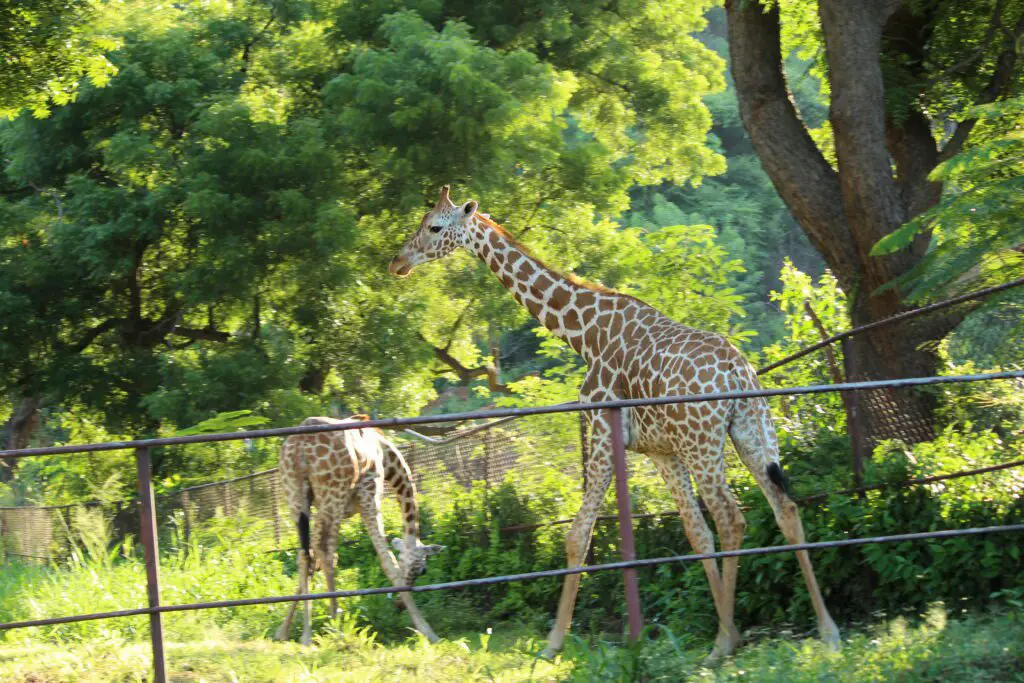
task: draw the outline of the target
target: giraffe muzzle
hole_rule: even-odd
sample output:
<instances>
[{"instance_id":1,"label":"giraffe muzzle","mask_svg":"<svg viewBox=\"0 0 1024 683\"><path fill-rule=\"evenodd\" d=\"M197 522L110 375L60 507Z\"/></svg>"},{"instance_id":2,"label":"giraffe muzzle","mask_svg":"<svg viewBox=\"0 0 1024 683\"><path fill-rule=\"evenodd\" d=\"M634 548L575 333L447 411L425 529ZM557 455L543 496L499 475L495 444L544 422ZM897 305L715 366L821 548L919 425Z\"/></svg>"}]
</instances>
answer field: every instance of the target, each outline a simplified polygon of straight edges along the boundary
<instances>
[{"instance_id":1,"label":"giraffe muzzle","mask_svg":"<svg viewBox=\"0 0 1024 683\"><path fill-rule=\"evenodd\" d=\"M404 257L399 255L392 260L389 265L389 273L398 277L405 277L409 275L412 269L412 265L408 263Z\"/></svg>"}]
</instances>

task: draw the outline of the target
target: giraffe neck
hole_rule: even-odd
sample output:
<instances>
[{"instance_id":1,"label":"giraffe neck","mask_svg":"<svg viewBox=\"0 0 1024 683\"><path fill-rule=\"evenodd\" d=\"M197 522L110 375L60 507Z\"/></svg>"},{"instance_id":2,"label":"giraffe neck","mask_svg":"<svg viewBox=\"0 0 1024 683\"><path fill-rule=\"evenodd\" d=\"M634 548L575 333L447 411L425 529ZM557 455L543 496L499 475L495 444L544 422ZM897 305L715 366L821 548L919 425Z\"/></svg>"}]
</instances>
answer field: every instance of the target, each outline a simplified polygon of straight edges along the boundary
<instances>
[{"instance_id":1,"label":"giraffe neck","mask_svg":"<svg viewBox=\"0 0 1024 683\"><path fill-rule=\"evenodd\" d=\"M589 359L591 336L586 333L586 326L593 321L598 311L607 307L616 295L611 292L597 291L576 282L549 268L525 252L499 227L488 219L477 216L470 226L468 248L485 263L517 301L525 307L533 317L557 337L565 341L578 353Z\"/></svg>"},{"instance_id":2,"label":"giraffe neck","mask_svg":"<svg viewBox=\"0 0 1024 683\"><path fill-rule=\"evenodd\" d=\"M413 547L419 540L419 523L415 484L408 465L397 449L388 442L382 439L383 458L382 462L386 481L390 483L400 506L403 523L403 538L408 547Z\"/></svg>"}]
</instances>

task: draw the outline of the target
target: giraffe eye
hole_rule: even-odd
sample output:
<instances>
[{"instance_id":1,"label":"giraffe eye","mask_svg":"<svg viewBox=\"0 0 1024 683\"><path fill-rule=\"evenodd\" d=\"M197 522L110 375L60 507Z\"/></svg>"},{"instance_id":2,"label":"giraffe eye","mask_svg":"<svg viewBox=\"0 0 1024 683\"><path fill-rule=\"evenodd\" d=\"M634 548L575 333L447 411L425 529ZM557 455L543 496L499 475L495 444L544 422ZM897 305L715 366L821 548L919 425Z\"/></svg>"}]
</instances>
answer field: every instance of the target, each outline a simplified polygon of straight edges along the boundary
<instances>
[{"instance_id":1,"label":"giraffe eye","mask_svg":"<svg viewBox=\"0 0 1024 683\"><path fill-rule=\"evenodd\" d=\"M430 227L430 231L433 233L438 233L443 229L442 226L438 225L434 225Z\"/></svg>"}]
</instances>

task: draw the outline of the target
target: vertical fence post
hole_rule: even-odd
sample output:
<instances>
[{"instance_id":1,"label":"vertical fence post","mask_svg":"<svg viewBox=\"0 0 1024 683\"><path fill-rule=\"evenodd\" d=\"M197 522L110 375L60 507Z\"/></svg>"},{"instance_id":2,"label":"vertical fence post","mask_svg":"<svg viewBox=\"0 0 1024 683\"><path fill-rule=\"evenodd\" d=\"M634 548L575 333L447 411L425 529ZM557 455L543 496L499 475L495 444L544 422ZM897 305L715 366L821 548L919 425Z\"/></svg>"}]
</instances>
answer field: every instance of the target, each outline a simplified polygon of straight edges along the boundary
<instances>
[{"instance_id":1,"label":"vertical fence post","mask_svg":"<svg viewBox=\"0 0 1024 683\"><path fill-rule=\"evenodd\" d=\"M188 489L182 492L181 498L184 516L183 517L183 540L186 550L189 546L191 533L190 506L190 495Z\"/></svg>"},{"instance_id":2,"label":"vertical fence post","mask_svg":"<svg viewBox=\"0 0 1024 683\"><path fill-rule=\"evenodd\" d=\"M271 494L271 504L273 515L273 525L274 547L277 551L281 549L280 540L280 516L279 511L280 507L279 484L279 473L275 472L270 480Z\"/></svg>"},{"instance_id":3,"label":"vertical fence post","mask_svg":"<svg viewBox=\"0 0 1024 683\"><path fill-rule=\"evenodd\" d=\"M140 521L140 539L143 545L146 570L148 603L150 607L157 607L160 603L158 552L158 542L155 515L155 503L151 480L150 448L142 447L135 450L138 478ZM166 683L166 665L165 661L162 625L162 614L153 612L150 616L150 623L153 657L154 683Z\"/></svg>"},{"instance_id":4,"label":"vertical fence post","mask_svg":"<svg viewBox=\"0 0 1024 683\"><path fill-rule=\"evenodd\" d=\"M588 425L587 418L583 411L578 411L581 462L582 484L582 493L586 492L588 479L587 470L590 457L590 452L588 436ZM598 526L592 533L592 539L588 547L585 559L585 564L590 565L596 564L594 552L594 548L596 536L600 527Z\"/></svg>"},{"instance_id":5,"label":"vertical fence post","mask_svg":"<svg viewBox=\"0 0 1024 683\"><path fill-rule=\"evenodd\" d=\"M615 471L621 555L623 561L635 560L636 556L631 511L631 507L623 433L622 409L616 408L610 411L610 422L612 434L612 443ZM636 642L640 636L643 621L640 604L637 572L635 568L623 569L630 642Z\"/></svg>"},{"instance_id":6,"label":"vertical fence post","mask_svg":"<svg viewBox=\"0 0 1024 683\"><path fill-rule=\"evenodd\" d=\"M865 456L865 445L861 428L860 398L858 390L842 393L847 413L848 433L850 437L853 460L853 466L854 488L860 488L864 486L863 471ZM845 338L840 342L843 355L845 375L848 382L856 382L860 380L855 357L851 348L852 342L850 338ZM859 495L863 498L865 494L862 491Z\"/></svg>"}]
</instances>

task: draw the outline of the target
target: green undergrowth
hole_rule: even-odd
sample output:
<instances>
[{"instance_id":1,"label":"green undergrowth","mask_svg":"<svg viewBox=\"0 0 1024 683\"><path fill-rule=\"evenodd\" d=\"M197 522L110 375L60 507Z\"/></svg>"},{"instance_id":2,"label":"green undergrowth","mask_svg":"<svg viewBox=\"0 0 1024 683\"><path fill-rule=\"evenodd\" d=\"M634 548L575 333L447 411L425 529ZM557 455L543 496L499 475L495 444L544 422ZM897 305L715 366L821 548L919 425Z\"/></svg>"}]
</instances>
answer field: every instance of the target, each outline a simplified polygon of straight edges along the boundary
<instances>
[{"instance_id":1,"label":"green undergrowth","mask_svg":"<svg viewBox=\"0 0 1024 683\"><path fill-rule=\"evenodd\" d=\"M937 604L920 617L883 621L846 635L841 652L831 652L815 640L782 633L754 638L735 656L710 669L701 663L710 643L700 638L676 634L665 628L649 628L641 645L627 646L595 638L569 637L565 651L552 662L537 657L543 642L519 628L497 628L494 633L468 634L432 645L416 635L384 646L370 630L350 619L318 636L311 648L259 639L241 640L226 631L213 629L200 638L166 644L170 682L228 681L261 682L378 681L723 681L736 680L793 682L814 681L1024 681L1024 622L1019 613L1008 611L950 619L945 608ZM146 681L150 663L148 641L99 636L69 644L0 641L0 680L15 683Z\"/></svg>"}]
</instances>

